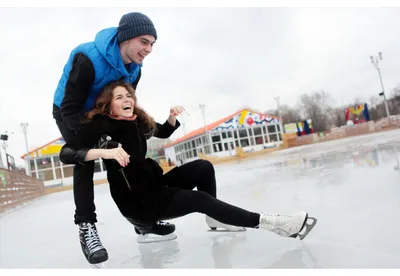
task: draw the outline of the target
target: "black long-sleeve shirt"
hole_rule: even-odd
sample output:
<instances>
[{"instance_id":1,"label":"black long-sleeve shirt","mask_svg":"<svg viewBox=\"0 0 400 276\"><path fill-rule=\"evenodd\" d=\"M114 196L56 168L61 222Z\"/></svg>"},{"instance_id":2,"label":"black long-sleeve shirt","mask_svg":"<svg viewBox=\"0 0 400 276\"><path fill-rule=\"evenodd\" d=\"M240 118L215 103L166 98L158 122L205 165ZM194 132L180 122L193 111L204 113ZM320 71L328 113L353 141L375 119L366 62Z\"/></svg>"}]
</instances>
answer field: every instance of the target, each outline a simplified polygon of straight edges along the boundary
<instances>
[{"instance_id":1,"label":"black long-sleeve shirt","mask_svg":"<svg viewBox=\"0 0 400 276\"><path fill-rule=\"evenodd\" d=\"M60 109L61 115L68 127L75 132L80 128L83 116L83 108L91 87L95 79L95 70L92 62L86 55L79 53L74 56L72 67L66 84L64 96ZM141 69L137 78L131 85L136 89L136 88L141 76Z\"/></svg>"},{"instance_id":2,"label":"black long-sleeve shirt","mask_svg":"<svg viewBox=\"0 0 400 276\"><path fill-rule=\"evenodd\" d=\"M60 159L63 163L70 164L85 163L84 159L88 150L94 145L98 143L102 135L106 134L111 136L113 141L120 143L126 152L131 155L131 159L141 163L144 161L147 151L147 145L146 140L153 136L159 138L165 139L171 136L174 131L180 126L180 122L177 119L175 126L171 126L167 119L164 124L156 123L156 127L154 132L150 135L148 127L144 124L142 120L132 121L120 121L112 119L105 115L97 115L95 118L84 126L77 136L79 143L74 144L72 143L64 145L60 153Z\"/></svg>"}]
</instances>

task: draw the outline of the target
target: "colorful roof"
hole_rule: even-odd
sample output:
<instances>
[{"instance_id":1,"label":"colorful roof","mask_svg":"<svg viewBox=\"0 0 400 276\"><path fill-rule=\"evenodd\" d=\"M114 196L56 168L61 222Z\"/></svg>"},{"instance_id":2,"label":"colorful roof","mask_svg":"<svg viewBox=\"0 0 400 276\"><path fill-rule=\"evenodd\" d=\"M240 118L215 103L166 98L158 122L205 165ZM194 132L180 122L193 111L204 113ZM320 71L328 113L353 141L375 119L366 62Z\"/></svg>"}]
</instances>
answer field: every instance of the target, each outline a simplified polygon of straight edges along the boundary
<instances>
[{"instance_id":1,"label":"colorful roof","mask_svg":"<svg viewBox=\"0 0 400 276\"><path fill-rule=\"evenodd\" d=\"M241 126L244 126L244 124L252 125L253 123L258 124L269 123L273 121L280 121L280 118L271 115L265 114L249 109L242 109L230 115L205 126L195 130L181 137L170 143L165 145L164 148L167 148L192 138L203 134L207 131L227 129L230 128L235 128L231 125L236 123ZM257 114L258 121L252 118ZM235 116L239 116L236 121L233 120ZM250 113L253 116L249 116Z\"/></svg>"},{"instance_id":2,"label":"colorful roof","mask_svg":"<svg viewBox=\"0 0 400 276\"><path fill-rule=\"evenodd\" d=\"M30 151L29 154L31 157L48 155L51 154L55 154L59 153L62 147L65 143L65 141L62 136L44 145L36 148ZM23 155L20 157L23 159L28 155L27 153Z\"/></svg>"}]
</instances>

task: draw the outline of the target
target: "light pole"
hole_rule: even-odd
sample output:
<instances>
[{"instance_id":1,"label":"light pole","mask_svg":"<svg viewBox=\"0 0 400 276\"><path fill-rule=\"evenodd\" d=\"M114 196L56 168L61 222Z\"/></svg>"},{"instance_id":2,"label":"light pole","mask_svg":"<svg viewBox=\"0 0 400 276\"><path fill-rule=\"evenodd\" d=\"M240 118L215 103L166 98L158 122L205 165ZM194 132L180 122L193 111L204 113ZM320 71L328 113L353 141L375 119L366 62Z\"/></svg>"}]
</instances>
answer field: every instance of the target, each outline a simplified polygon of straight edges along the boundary
<instances>
[{"instance_id":1,"label":"light pole","mask_svg":"<svg viewBox=\"0 0 400 276\"><path fill-rule=\"evenodd\" d=\"M276 97L274 97L274 99L277 103L277 112L279 119L280 117L280 97L278 96Z\"/></svg>"},{"instance_id":2,"label":"light pole","mask_svg":"<svg viewBox=\"0 0 400 276\"><path fill-rule=\"evenodd\" d=\"M280 127L283 128L283 120L280 115L280 98L281 97L277 96L275 97L274 98L274 99L277 103L277 113L278 117L280 120ZM284 133L284 129L281 129L281 132Z\"/></svg>"},{"instance_id":3,"label":"light pole","mask_svg":"<svg viewBox=\"0 0 400 276\"><path fill-rule=\"evenodd\" d=\"M1 150L0 151L0 168L5 168L4 165L2 157ZM5 140L5 135L1 135L1 139L2 141L4 137Z\"/></svg>"},{"instance_id":4,"label":"light pole","mask_svg":"<svg viewBox=\"0 0 400 276\"><path fill-rule=\"evenodd\" d=\"M8 146L6 141L8 140L9 134L8 136L8 131L5 131L5 134L1 134L0 138L3 142L3 144L2 146L4 150L5 154L6 161L6 165L5 167L2 160L1 159L0 165L4 168L8 169L9 167L7 157L7 146ZM14 134L12 131L11 135ZM1 158L1 153L0 155L0 160Z\"/></svg>"},{"instance_id":5,"label":"light pole","mask_svg":"<svg viewBox=\"0 0 400 276\"><path fill-rule=\"evenodd\" d=\"M186 136L186 125L185 120L182 116L181 118L182 124L184 136Z\"/></svg>"},{"instance_id":6,"label":"light pole","mask_svg":"<svg viewBox=\"0 0 400 276\"><path fill-rule=\"evenodd\" d=\"M205 104L199 104L199 106L202 112L203 120L204 127L206 136L207 137L207 141L209 145L210 149L210 153L212 153L213 152L211 143L209 134L208 130L206 126L205 111Z\"/></svg>"},{"instance_id":7,"label":"light pole","mask_svg":"<svg viewBox=\"0 0 400 276\"><path fill-rule=\"evenodd\" d=\"M1 140L3 141L3 145L2 146L4 150L5 154L6 157L7 155L7 149L6 149L8 145L7 144L8 137L9 137L7 133L8 133L6 130L5 134L1 135Z\"/></svg>"},{"instance_id":8,"label":"light pole","mask_svg":"<svg viewBox=\"0 0 400 276\"><path fill-rule=\"evenodd\" d=\"M25 139L26 152L27 156L26 154L27 167L28 167L27 175L31 176L31 169L29 157L29 150L27 136L27 131L28 123L26 122L22 122L21 125Z\"/></svg>"},{"instance_id":9,"label":"light pole","mask_svg":"<svg viewBox=\"0 0 400 276\"><path fill-rule=\"evenodd\" d=\"M374 64L375 67L378 72L380 80L382 91L383 92L379 93L379 96L383 96L384 100L384 102L386 110L387 117L391 116L390 115L388 106L387 101L385 94L382 78L381 73L379 66L379 61L377 60L382 60L382 52L379 52L378 55L378 57L370 56L370 57L372 64Z\"/></svg>"}]
</instances>

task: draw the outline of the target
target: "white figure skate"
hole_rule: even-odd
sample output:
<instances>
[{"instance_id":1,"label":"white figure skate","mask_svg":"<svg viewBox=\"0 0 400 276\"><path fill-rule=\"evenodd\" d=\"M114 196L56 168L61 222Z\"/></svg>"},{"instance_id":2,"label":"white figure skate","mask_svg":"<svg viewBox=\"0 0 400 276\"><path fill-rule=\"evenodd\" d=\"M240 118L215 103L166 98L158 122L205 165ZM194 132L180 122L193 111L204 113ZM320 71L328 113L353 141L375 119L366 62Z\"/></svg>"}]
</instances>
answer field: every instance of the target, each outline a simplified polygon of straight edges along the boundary
<instances>
[{"instance_id":1,"label":"white figure skate","mask_svg":"<svg viewBox=\"0 0 400 276\"><path fill-rule=\"evenodd\" d=\"M260 216L260 222L259 227L270 231L284 237L288 237L297 238L297 236L302 240L306 237L313 228L317 222L317 219L312 217L308 217L308 213L301 211L300 212L291 214L274 214L262 213ZM312 221L311 224L307 224L308 219Z\"/></svg>"},{"instance_id":2,"label":"white figure skate","mask_svg":"<svg viewBox=\"0 0 400 276\"><path fill-rule=\"evenodd\" d=\"M206 216L206 222L211 229L210 232L238 232L245 231L247 230L243 227L241 227L225 224L214 219L208 216Z\"/></svg>"}]
</instances>

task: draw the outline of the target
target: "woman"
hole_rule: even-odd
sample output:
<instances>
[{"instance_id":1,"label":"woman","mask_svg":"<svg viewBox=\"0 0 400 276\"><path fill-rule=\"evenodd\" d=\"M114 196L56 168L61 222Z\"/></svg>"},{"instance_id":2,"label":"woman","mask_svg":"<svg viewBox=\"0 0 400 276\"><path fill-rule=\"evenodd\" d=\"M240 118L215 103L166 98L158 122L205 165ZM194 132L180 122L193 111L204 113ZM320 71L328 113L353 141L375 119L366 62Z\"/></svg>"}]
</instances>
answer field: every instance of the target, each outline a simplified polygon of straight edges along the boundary
<instances>
[{"instance_id":1,"label":"woman","mask_svg":"<svg viewBox=\"0 0 400 276\"><path fill-rule=\"evenodd\" d=\"M204 160L198 160L176 168L165 174L160 166L153 159L145 158L147 149L146 140L152 136L163 138L167 138L180 126L175 117L183 112L183 107L171 107L169 119L162 125L157 123L143 110L137 106L135 92L131 85L121 82L113 82L106 86L96 101L96 107L87 114L88 125L85 129L85 134L82 138L86 144L94 144L105 133L112 137L113 141L118 142L122 147L110 149L99 149L77 148L72 145L65 145L60 154L61 161L65 163L83 163L87 161L103 158L107 168L107 176L110 186L111 194L121 213L135 224L152 225L159 220L166 220L180 217L195 212L207 214L207 224L213 228L220 227L237 230L245 228L263 228L285 237L304 238L316 223L315 218L309 218L307 212L300 212L293 214L271 214L250 212L216 199L215 176L212 164ZM199 166L207 166L210 173L200 175L196 173ZM314 221L311 225L306 224L308 218ZM142 234L146 235L146 229L142 230ZM304 227L305 234L300 234ZM196 186L198 191L191 190Z\"/></svg>"}]
</instances>

